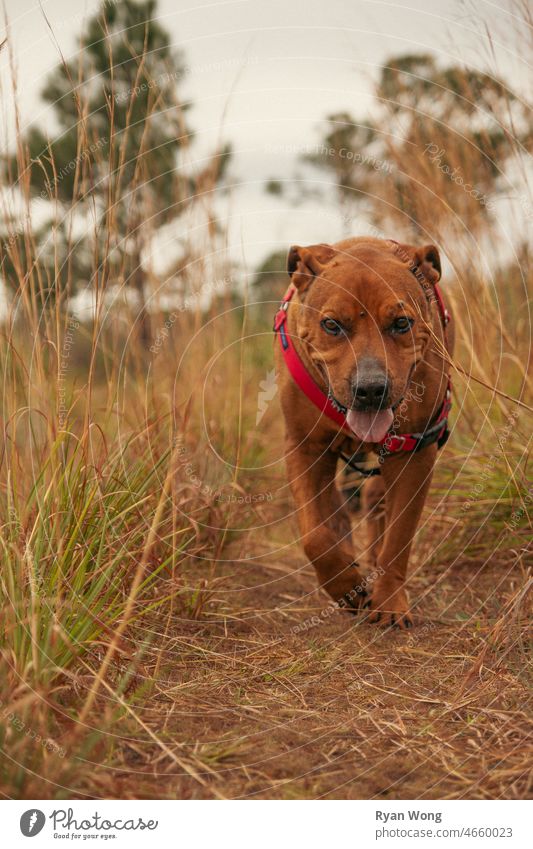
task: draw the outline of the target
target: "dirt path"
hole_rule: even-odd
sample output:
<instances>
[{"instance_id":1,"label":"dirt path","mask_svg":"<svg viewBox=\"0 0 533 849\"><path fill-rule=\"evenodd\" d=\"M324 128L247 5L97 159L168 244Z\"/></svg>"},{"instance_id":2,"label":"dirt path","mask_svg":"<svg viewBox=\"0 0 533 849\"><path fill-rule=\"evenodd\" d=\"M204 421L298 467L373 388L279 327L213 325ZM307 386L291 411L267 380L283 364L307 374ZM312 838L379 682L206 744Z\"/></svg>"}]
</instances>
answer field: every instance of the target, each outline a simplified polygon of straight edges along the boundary
<instances>
[{"instance_id":1,"label":"dirt path","mask_svg":"<svg viewBox=\"0 0 533 849\"><path fill-rule=\"evenodd\" d=\"M418 625L413 632L399 633L362 623L351 615L331 609L327 596L316 590L314 576L295 540L295 526L278 504L272 510L268 543L265 533L251 532L232 542L226 555L235 559L219 566L196 620L174 620L166 630L167 652L158 668L145 670L158 681L142 718L171 751L171 756L150 741L122 746L112 791L118 796L261 798L521 798L531 793L531 762L528 750L532 723L528 723L524 605L515 599L523 578L500 563L479 568L474 562L419 569L424 548L414 556L411 591L418 604ZM507 601L512 603L512 613L501 616ZM189 576L192 582L202 571L193 567ZM180 767L183 758L190 774Z\"/></svg>"}]
</instances>

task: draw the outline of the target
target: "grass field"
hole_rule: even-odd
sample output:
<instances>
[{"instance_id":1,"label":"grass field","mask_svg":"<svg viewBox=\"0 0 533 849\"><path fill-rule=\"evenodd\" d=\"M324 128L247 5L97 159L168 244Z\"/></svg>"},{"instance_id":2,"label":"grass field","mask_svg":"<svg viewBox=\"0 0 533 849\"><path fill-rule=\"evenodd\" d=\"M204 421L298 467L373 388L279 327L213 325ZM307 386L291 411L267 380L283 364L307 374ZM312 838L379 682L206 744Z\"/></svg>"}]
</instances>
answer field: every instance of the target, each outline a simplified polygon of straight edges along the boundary
<instances>
[{"instance_id":1,"label":"grass field","mask_svg":"<svg viewBox=\"0 0 533 849\"><path fill-rule=\"evenodd\" d=\"M518 243L513 258L488 270L480 261L479 209L470 201L457 228L447 203L433 203L449 187L425 159L425 175L410 191L419 229L429 232L447 258L459 258L442 287L457 316L458 346L452 370L455 391L451 440L440 456L412 555L410 585L418 627L408 633L389 632L332 607L301 550L283 460L283 427L273 375L271 321L276 299L255 305L256 292L218 293L209 306L171 313L153 302L148 343L138 331L136 304L113 295L105 255L94 254L94 271L101 283L92 319L79 320L66 286L62 296L43 307L48 281L30 228L9 247L15 296L0 333L3 438L0 471L1 620L0 731L0 790L5 798L527 798L531 796L531 498L530 452L532 401L530 364L532 273ZM354 513L354 534L361 564L365 566L366 533L362 514ZM187 271L191 292L201 291L207 271L195 260ZM483 239L498 244L498 220L485 218ZM219 241L206 239L202 256L224 260ZM401 165L407 176L420 166L420 153ZM23 168L28 153L21 144L18 155ZM524 152L508 137L517 159Z\"/></svg>"},{"instance_id":2,"label":"grass field","mask_svg":"<svg viewBox=\"0 0 533 849\"><path fill-rule=\"evenodd\" d=\"M505 441L506 420L484 422L488 445L499 432L495 458L482 448L483 428L469 451L468 433L460 428L439 460L435 484L421 524L411 568L418 627L407 635L384 631L333 608L316 581L300 547L284 471L282 423L276 397L255 427L259 380L268 370L273 341L262 329L251 333L256 358L240 356L241 309L232 328L223 320L227 344L212 331L200 340L206 367L187 371L176 390L174 347L183 348L187 321L156 359L157 376L132 379L122 394L119 380L80 391L72 429L53 432L53 411L29 413L30 399L15 397L4 480L8 521L2 529L4 646L2 787L6 796L363 798L523 798L531 792L528 668L528 501L522 481L525 436L519 413ZM355 513L355 537L364 564L364 519ZM205 402L188 392L207 373ZM83 426L91 402L95 420Z\"/></svg>"}]
</instances>

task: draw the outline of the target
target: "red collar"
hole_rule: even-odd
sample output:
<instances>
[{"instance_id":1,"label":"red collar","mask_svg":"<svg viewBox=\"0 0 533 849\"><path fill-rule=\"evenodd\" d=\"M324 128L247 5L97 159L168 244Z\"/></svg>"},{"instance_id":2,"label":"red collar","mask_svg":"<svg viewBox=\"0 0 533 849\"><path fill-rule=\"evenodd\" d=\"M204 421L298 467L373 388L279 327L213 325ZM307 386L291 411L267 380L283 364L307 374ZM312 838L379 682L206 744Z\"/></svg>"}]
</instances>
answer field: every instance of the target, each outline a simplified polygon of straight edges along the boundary
<instances>
[{"instance_id":1,"label":"red collar","mask_svg":"<svg viewBox=\"0 0 533 849\"><path fill-rule=\"evenodd\" d=\"M346 421L346 416L331 397L325 394L310 375L298 354L286 330L287 313L290 302L296 291L295 287L291 285L285 295L275 316L273 331L278 335L285 363L293 379L309 400L351 437L356 438ZM451 381L448 377L448 384L442 405L433 423L422 433L396 434L391 430L380 443L380 454L416 451L434 442L438 442L439 449L448 439L448 414L451 408ZM445 333L450 317L438 286L433 285Z\"/></svg>"}]
</instances>

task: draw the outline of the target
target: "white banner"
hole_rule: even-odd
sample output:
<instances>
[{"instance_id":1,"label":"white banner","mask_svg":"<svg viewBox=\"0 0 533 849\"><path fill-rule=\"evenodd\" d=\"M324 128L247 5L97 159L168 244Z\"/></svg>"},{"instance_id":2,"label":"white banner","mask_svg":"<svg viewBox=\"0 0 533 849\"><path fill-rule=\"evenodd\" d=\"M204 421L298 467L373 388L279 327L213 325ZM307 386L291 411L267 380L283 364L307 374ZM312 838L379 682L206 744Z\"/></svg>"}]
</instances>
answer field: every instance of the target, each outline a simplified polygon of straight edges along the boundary
<instances>
[{"instance_id":1,"label":"white banner","mask_svg":"<svg viewBox=\"0 0 533 849\"><path fill-rule=\"evenodd\" d=\"M493 847L525 849L531 846L532 803L516 801L383 801L150 801L3 801L2 806L2 845L7 848L88 845L125 847L198 847L212 849L328 849L332 846L362 848L373 846L384 848L435 849L449 847Z\"/></svg>"}]
</instances>

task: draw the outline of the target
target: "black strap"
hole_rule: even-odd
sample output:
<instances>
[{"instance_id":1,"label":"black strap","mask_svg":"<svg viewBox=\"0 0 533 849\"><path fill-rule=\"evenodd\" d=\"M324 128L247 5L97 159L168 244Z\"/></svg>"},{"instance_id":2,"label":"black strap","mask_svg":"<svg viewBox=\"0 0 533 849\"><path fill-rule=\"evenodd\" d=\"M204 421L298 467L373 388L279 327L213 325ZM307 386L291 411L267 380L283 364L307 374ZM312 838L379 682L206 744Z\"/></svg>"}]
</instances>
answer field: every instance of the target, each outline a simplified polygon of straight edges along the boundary
<instances>
[{"instance_id":1,"label":"black strap","mask_svg":"<svg viewBox=\"0 0 533 849\"><path fill-rule=\"evenodd\" d=\"M446 417L420 434L411 434L417 440L417 444L414 450L416 452L437 441L439 449L447 440L449 433Z\"/></svg>"},{"instance_id":2,"label":"black strap","mask_svg":"<svg viewBox=\"0 0 533 849\"><path fill-rule=\"evenodd\" d=\"M415 453L437 441L438 450L446 444L450 434L447 417L445 417L422 433L409 434L410 437L416 440L416 447L412 450ZM368 469L364 468L353 460L360 455L355 454L350 457L339 451L340 458L352 469L356 471L363 477L367 478L381 474L381 467L375 467ZM379 457L383 458L387 456L386 448L379 451Z\"/></svg>"},{"instance_id":3,"label":"black strap","mask_svg":"<svg viewBox=\"0 0 533 849\"><path fill-rule=\"evenodd\" d=\"M356 454L349 457L344 454L340 451L340 456L346 464L356 471L364 477L369 477L379 475L381 474L381 470L377 467L369 469L360 466L354 462L353 458L359 455Z\"/></svg>"},{"instance_id":4,"label":"black strap","mask_svg":"<svg viewBox=\"0 0 533 849\"><path fill-rule=\"evenodd\" d=\"M446 444L448 440L450 435L450 431L448 425L448 421L446 418L445 423L445 428L441 436L438 438L437 443L438 449L440 449Z\"/></svg>"}]
</instances>

